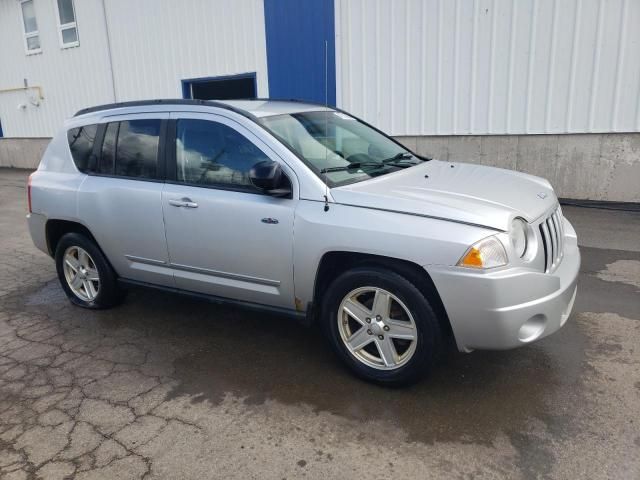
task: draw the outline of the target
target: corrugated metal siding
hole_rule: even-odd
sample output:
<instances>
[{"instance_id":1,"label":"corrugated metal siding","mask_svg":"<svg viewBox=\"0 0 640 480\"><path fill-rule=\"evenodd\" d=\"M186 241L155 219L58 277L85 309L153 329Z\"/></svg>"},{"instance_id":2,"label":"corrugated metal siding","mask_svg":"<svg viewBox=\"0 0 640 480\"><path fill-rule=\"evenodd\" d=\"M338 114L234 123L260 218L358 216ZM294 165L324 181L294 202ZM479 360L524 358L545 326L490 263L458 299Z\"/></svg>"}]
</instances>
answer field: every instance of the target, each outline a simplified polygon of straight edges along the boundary
<instances>
[{"instance_id":1,"label":"corrugated metal siding","mask_svg":"<svg viewBox=\"0 0 640 480\"><path fill-rule=\"evenodd\" d=\"M258 96L267 96L268 92L263 4L262 0L220 0L216 1L200 0L179 1L169 0L106 0L106 9L112 48L113 68L118 100L127 100L151 98L181 97L181 79L256 72Z\"/></svg>"},{"instance_id":2,"label":"corrugated metal siding","mask_svg":"<svg viewBox=\"0 0 640 480\"><path fill-rule=\"evenodd\" d=\"M640 0L336 0L337 104L395 135L568 133L586 132L640 132Z\"/></svg>"},{"instance_id":3,"label":"corrugated metal siding","mask_svg":"<svg viewBox=\"0 0 640 480\"><path fill-rule=\"evenodd\" d=\"M0 89L22 86L25 77L31 85L42 85L45 98L37 108L28 101L35 93L15 92L0 93L0 116L5 136L51 136L65 119L81 108L104 103L139 99L181 97L181 79L256 72L258 96L268 96L268 89L263 4L263 0L192 0L179 2L171 0L105 0L106 24L101 0L74 0L81 46L62 50L58 39L55 0L34 0L42 47L42 54L25 55L19 2L15 0L0 0ZM111 47L111 65L107 40L107 23ZM27 104L26 110L17 110L18 104Z\"/></svg>"},{"instance_id":4,"label":"corrugated metal siding","mask_svg":"<svg viewBox=\"0 0 640 480\"><path fill-rule=\"evenodd\" d=\"M36 91L0 92L0 116L5 136L51 136L66 118L82 107L113 101L111 79L109 72L104 20L100 0L75 0L80 46L76 48L61 49L58 35L55 5L54 1L38 0L34 2L43 53L32 55L25 54L20 3L15 0L0 0L0 90L23 86L25 77L30 85L43 87L44 100L36 107L28 100L37 98ZM27 104L26 110L18 110L18 104Z\"/></svg>"}]
</instances>

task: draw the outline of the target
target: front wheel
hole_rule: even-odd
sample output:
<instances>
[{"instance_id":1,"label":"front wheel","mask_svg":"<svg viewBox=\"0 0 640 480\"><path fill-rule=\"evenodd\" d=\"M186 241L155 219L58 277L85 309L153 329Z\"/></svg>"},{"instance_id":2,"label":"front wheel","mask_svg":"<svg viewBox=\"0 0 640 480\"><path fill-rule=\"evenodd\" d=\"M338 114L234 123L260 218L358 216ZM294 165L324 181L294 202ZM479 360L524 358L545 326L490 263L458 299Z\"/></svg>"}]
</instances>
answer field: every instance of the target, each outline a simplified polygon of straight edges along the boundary
<instances>
[{"instance_id":1,"label":"front wheel","mask_svg":"<svg viewBox=\"0 0 640 480\"><path fill-rule=\"evenodd\" d=\"M371 267L360 267L345 272L333 282L326 293L323 304L322 325L331 344L338 355L355 374L364 379L387 385L400 385L415 382L427 372L434 361L437 342L441 341L439 323L428 301L418 288L406 278L390 270Z\"/></svg>"}]
</instances>

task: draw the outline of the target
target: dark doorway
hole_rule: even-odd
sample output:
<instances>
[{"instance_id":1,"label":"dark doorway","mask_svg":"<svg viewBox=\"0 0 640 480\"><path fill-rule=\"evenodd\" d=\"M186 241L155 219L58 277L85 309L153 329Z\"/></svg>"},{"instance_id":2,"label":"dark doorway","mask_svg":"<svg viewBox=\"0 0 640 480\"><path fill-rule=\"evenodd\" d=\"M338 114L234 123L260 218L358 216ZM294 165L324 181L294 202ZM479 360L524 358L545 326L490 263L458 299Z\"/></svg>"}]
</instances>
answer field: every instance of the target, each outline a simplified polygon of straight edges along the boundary
<instances>
[{"instance_id":1,"label":"dark doorway","mask_svg":"<svg viewBox=\"0 0 640 480\"><path fill-rule=\"evenodd\" d=\"M256 77L254 72L248 74L236 75L232 76L203 78L182 80L183 97L197 99L205 100L246 99L256 98Z\"/></svg>"}]
</instances>

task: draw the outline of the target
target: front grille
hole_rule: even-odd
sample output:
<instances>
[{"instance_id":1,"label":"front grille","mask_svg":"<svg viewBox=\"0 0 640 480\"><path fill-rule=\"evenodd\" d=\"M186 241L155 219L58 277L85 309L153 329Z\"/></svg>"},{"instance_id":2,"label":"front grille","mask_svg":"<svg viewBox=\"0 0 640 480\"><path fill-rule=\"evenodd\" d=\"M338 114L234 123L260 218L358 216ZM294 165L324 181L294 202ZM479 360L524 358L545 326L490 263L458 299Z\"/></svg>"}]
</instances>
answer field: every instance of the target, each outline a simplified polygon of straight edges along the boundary
<instances>
[{"instance_id":1,"label":"front grille","mask_svg":"<svg viewBox=\"0 0 640 480\"><path fill-rule=\"evenodd\" d=\"M563 258L564 248L564 230L562 213L559 206L554 212L541 222L539 228L541 233L542 243L545 254L545 273L553 272L558 266Z\"/></svg>"}]
</instances>

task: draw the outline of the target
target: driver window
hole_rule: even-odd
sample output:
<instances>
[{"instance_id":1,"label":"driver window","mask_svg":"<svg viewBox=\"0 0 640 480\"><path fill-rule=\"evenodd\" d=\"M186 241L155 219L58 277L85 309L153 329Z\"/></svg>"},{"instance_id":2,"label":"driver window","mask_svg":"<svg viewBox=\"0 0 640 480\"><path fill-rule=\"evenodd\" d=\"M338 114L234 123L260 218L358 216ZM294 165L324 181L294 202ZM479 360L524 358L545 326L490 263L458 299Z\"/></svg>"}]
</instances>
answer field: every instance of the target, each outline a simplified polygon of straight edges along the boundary
<instances>
[{"instance_id":1,"label":"driver window","mask_svg":"<svg viewBox=\"0 0 640 480\"><path fill-rule=\"evenodd\" d=\"M249 178L249 173L252 167L260 161L269 160L268 156L242 134L232 128L220 123L206 120L190 119L181 119L177 121L176 140L176 177L178 181L194 185L221 186L233 187L256 191Z\"/></svg>"}]
</instances>

